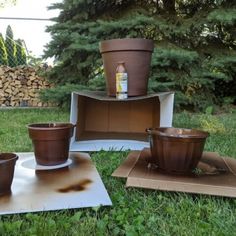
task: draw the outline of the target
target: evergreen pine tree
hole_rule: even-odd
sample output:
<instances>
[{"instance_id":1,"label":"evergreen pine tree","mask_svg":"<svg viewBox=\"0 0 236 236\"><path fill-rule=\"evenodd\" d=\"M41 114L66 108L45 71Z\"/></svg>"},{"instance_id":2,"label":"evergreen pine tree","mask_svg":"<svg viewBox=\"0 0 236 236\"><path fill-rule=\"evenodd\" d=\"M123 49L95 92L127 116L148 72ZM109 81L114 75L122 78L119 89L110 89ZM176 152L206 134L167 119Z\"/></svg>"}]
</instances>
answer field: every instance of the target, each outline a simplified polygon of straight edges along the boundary
<instances>
[{"instance_id":1,"label":"evergreen pine tree","mask_svg":"<svg viewBox=\"0 0 236 236\"><path fill-rule=\"evenodd\" d=\"M15 41L16 45L16 53L17 65L26 65L27 63L26 58L26 54L25 49L22 43L22 40L18 39Z\"/></svg>"},{"instance_id":2,"label":"evergreen pine tree","mask_svg":"<svg viewBox=\"0 0 236 236\"><path fill-rule=\"evenodd\" d=\"M1 33L0 34L0 65L7 65L8 63L7 58L7 54L5 44L4 39Z\"/></svg>"},{"instance_id":3,"label":"evergreen pine tree","mask_svg":"<svg viewBox=\"0 0 236 236\"><path fill-rule=\"evenodd\" d=\"M90 0L64 0L63 3L54 4L50 9L61 9L60 15L55 19L56 23L47 29L52 34L53 40L48 44L45 57L55 56L59 63L54 68L48 76L61 86L70 83L95 86L101 84L100 78L104 79L102 73L97 73L102 64L99 49L99 41L107 39L129 37L142 37L154 40L156 47L152 59L152 67L149 86L151 91L176 90L176 101L179 105L198 108L203 108L215 102L221 103L226 95L235 96L232 89L235 84L236 70L236 55L235 51L236 45L235 33L236 19L236 2L228 0L217 1L213 0L200 1L196 0L152 0L148 1L136 0Z\"/></svg>"},{"instance_id":4,"label":"evergreen pine tree","mask_svg":"<svg viewBox=\"0 0 236 236\"><path fill-rule=\"evenodd\" d=\"M8 65L11 67L15 67L17 65L16 54L16 46L13 35L13 32L10 25L8 25L6 32L6 37L5 42L6 48L8 59Z\"/></svg>"}]
</instances>

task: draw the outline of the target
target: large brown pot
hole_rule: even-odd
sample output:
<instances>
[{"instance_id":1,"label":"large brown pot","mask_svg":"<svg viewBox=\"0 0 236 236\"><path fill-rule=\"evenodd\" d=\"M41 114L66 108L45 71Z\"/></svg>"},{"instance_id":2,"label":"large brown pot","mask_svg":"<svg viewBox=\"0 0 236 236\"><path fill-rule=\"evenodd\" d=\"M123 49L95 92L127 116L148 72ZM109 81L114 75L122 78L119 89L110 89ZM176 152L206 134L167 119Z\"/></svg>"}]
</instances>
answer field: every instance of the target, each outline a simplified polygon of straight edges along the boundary
<instances>
[{"instance_id":1,"label":"large brown pot","mask_svg":"<svg viewBox=\"0 0 236 236\"><path fill-rule=\"evenodd\" d=\"M41 165L58 165L64 163L68 160L69 152L70 140L73 134L74 129L74 125L70 123L39 123L37 124L32 124L28 125L28 129L29 135L33 143L36 162Z\"/></svg>"},{"instance_id":2,"label":"large brown pot","mask_svg":"<svg viewBox=\"0 0 236 236\"><path fill-rule=\"evenodd\" d=\"M18 158L18 157L16 154L12 153L0 153L0 195L6 194L11 192L11 187L13 179L14 174L15 164Z\"/></svg>"},{"instance_id":3,"label":"large brown pot","mask_svg":"<svg viewBox=\"0 0 236 236\"><path fill-rule=\"evenodd\" d=\"M116 69L119 61L125 62L125 66L128 74L128 96L138 96L147 94L147 90L149 74L152 53L154 48L154 44L152 40L137 38L128 38L124 39L117 39L107 40L100 42L100 51L102 55L104 69L106 81L107 91L108 96L116 96L116 83L115 79Z\"/></svg>"},{"instance_id":4,"label":"large brown pot","mask_svg":"<svg viewBox=\"0 0 236 236\"><path fill-rule=\"evenodd\" d=\"M155 162L160 170L168 173L179 174L190 174L196 167L201 158L205 143L206 138L209 136L209 133L203 131L191 129L175 128L156 128L154 129L146 129L149 135L150 141L150 145L152 156L153 162Z\"/></svg>"}]
</instances>

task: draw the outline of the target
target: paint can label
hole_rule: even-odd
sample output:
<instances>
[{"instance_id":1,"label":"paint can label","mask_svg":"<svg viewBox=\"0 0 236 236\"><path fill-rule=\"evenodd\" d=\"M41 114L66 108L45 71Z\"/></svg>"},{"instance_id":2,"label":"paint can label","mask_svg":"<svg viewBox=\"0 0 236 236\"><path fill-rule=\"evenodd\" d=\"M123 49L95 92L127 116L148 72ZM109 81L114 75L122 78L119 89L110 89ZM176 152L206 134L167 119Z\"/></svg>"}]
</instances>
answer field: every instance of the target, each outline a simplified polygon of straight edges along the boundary
<instances>
[{"instance_id":1,"label":"paint can label","mask_svg":"<svg viewBox=\"0 0 236 236\"><path fill-rule=\"evenodd\" d=\"M127 99L128 97L128 77L127 73L116 73L116 98L119 99Z\"/></svg>"}]
</instances>

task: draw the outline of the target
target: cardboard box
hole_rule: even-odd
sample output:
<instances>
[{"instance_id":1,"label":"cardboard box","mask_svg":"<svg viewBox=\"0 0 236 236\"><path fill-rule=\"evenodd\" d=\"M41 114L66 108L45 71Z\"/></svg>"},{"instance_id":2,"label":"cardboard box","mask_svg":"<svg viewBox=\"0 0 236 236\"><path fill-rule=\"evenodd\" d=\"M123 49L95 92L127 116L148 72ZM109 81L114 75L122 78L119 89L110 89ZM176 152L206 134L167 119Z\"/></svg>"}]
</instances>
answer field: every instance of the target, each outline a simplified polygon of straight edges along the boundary
<instances>
[{"instance_id":1,"label":"cardboard box","mask_svg":"<svg viewBox=\"0 0 236 236\"><path fill-rule=\"evenodd\" d=\"M151 155L149 148L142 151L132 151L124 162L113 172L112 176L117 177L127 178L126 186L160 190L181 192L212 195L219 196L223 196L235 198L236 196L236 159L225 157L221 157L216 153L208 152L204 152L201 160L198 165L198 169L200 172L191 176L185 176L167 175L160 172L157 167L151 165L148 161Z\"/></svg>"},{"instance_id":2,"label":"cardboard box","mask_svg":"<svg viewBox=\"0 0 236 236\"><path fill-rule=\"evenodd\" d=\"M149 147L149 143L147 139L146 128L153 127L171 127L172 123L173 111L174 93L170 92L160 93L137 97L131 97L125 100L118 100L113 97L108 97L105 92L73 92L71 102L70 122L77 125L73 137L72 136L70 151L98 151L102 149L105 150L123 150L127 149L136 150L141 150L145 147Z\"/></svg>"},{"instance_id":3,"label":"cardboard box","mask_svg":"<svg viewBox=\"0 0 236 236\"><path fill-rule=\"evenodd\" d=\"M46 211L75 208L92 207L103 205L113 205L100 177L88 154L82 153L74 152L70 154L70 163L67 167L52 170L50 166L45 170L35 166L34 155L33 153L16 153L19 157L15 167L15 172L12 187L12 194L0 196L0 215L5 214L10 214L30 212Z\"/></svg>"}]
</instances>

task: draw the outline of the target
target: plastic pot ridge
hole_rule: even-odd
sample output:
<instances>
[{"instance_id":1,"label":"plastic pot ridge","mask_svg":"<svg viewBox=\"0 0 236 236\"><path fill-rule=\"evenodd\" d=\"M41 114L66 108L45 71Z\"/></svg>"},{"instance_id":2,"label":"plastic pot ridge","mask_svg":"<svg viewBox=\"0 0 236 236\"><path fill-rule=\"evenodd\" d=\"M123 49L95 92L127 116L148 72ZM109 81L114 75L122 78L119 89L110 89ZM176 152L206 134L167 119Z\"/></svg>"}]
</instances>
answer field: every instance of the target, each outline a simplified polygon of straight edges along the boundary
<instances>
[{"instance_id":1,"label":"plastic pot ridge","mask_svg":"<svg viewBox=\"0 0 236 236\"><path fill-rule=\"evenodd\" d=\"M203 151L206 139L209 135L209 133L200 130L179 128L151 128L146 130L149 135L151 152L152 154L152 161L156 163L159 169L167 173L178 174L190 174L196 167L201 158Z\"/></svg>"}]
</instances>

